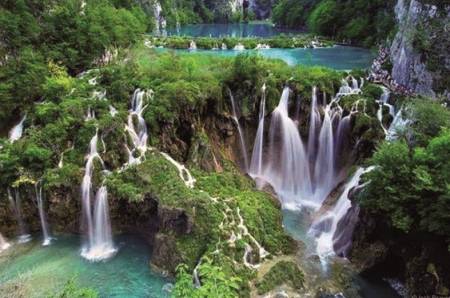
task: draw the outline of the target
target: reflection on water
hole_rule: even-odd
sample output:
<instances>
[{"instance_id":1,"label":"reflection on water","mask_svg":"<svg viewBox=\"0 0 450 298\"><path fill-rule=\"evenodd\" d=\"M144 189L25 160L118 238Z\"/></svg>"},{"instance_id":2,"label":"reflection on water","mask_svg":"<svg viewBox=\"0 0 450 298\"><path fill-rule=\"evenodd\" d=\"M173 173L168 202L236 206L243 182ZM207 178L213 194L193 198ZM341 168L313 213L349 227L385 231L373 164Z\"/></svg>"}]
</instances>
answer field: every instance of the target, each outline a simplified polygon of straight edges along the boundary
<instances>
[{"instance_id":1,"label":"reflection on water","mask_svg":"<svg viewBox=\"0 0 450 298\"><path fill-rule=\"evenodd\" d=\"M201 36L208 37L258 37L270 37L282 34L282 33L287 35L300 33L300 31L292 30L285 30L274 27L271 23L233 23L231 24L194 24L181 26L178 30L174 28L167 30L168 35L175 35L199 37Z\"/></svg>"},{"instance_id":2,"label":"reflection on water","mask_svg":"<svg viewBox=\"0 0 450 298\"><path fill-rule=\"evenodd\" d=\"M168 281L150 270L149 264L150 256L150 249L141 239L130 236L117 237L116 241L119 247L119 251L115 257L105 262L91 263L80 257L79 245L80 239L74 236L60 236L51 246L43 247L37 242L21 245L14 245L10 255L0 255L0 297L5 297L5 294L23 297L47 297L60 290L69 279L75 277L80 286L91 287L99 291L101 297L169 297L168 293L164 292L163 287Z\"/></svg>"}]
</instances>

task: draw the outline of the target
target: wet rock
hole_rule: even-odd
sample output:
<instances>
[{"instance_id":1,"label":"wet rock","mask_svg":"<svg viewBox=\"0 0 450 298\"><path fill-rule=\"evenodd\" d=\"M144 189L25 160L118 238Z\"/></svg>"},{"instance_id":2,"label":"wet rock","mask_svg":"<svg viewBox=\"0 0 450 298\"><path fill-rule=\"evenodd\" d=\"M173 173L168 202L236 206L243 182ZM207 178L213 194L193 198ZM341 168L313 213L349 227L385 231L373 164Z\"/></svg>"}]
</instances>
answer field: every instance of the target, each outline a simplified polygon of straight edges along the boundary
<instances>
[{"instance_id":1,"label":"wet rock","mask_svg":"<svg viewBox=\"0 0 450 298\"><path fill-rule=\"evenodd\" d=\"M183 261L178 250L176 246L176 241L175 236L159 233L155 236L151 263L152 267L156 268L159 272L165 270L174 275L177 267Z\"/></svg>"}]
</instances>

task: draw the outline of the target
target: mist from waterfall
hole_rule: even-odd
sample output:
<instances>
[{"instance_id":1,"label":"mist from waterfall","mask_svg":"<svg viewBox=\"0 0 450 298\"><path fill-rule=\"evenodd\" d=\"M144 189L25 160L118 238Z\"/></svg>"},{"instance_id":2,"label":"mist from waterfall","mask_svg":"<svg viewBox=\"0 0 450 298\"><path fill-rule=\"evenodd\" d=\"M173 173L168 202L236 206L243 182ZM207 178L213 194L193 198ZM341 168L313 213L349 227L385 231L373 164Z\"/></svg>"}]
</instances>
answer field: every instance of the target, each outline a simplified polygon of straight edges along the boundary
<instances>
[{"instance_id":1,"label":"mist from waterfall","mask_svg":"<svg viewBox=\"0 0 450 298\"><path fill-rule=\"evenodd\" d=\"M342 228L338 230L338 224L347 214L352 205L349 195L350 191L359 185L361 176L374 168L372 167L368 168L359 168L345 185L344 190L331 210L326 211L314 221L310 229L309 233L316 237L316 251L322 262L325 262L327 258L335 255L335 246L337 241L344 238L344 243L339 244L344 248L349 246L351 242L351 235L353 232L353 227L350 225L346 225Z\"/></svg>"},{"instance_id":2,"label":"mist from waterfall","mask_svg":"<svg viewBox=\"0 0 450 298\"><path fill-rule=\"evenodd\" d=\"M83 243L81 255L85 258L91 261L99 261L107 259L113 256L117 251L114 247L112 240L112 235L109 217L109 209L107 201L107 190L105 186L100 187L97 192L95 199L95 208L93 214L91 206L92 205L91 198L93 192L92 187L92 177L94 169L94 161L98 160L104 168L103 162L97 150L98 136L97 130L90 142L85 169L85 173L81 187L82 197L82 222L84 226L86 237L85 243Z\"/></svg>"},{"instance_id":3,"label":"mist from waterfall","mask_svg":"<svg viewBox=\"0 0 450 298\"><path fill-rule=\"evenodd\" d=\"M15 197L13 197L13 196L10 189L8 188L7 190L9 202L10 202L11 209L13 212L16 218L18 225L19 229L19 233L18 242L21 243L25 243L31 240L31 235L27 233L27 231L25 223L23 219L22 212L20 193L18 189L15 190Z\"/></svg>"},{"instance_id":4,"label":"mist from waterfall","mask_svg":"<svg viewBox=\"0 0 450 298\"><path fill-rule=\"evenodd\" d=\"M279 196L284 208L291 209L297 209L304 207L318 209L329 194L339 182L340 170L342 162L342 155L350 128L350 119L355 110L343 117L343 110L339 105L339 99L346 94L355 94L359 90L358 82L354 80L351 88L346 80L337 96L328 103L318 104L318 90L315 86L312 91L311 104L311 112L309 118L309 133L307 142L304 142L298 128L298 124L289 115L289 101L290 89L285 87L278 105L271 115L271 121L268 135L269 139L267 154L263 158L264 124L264 116L260 115L264 111L264 107L260 107L260 113L259 123L252 156L252 163L249 174L258 181L262 180L272 185Z\"/></svg>"},{"instance_id":5,"label":"mist from waterfall","mask_svg":"<svg viewBox=\"0 0 450 298\"><path fill-rule=\"evenodd\" d=\"M39 188L37 184L35 186L35 190L36 200L38 208L41 225L43 237L43 241L41 245L46 246L50 245L52 239L50 236L48 225L44 209L44 205L42 191L42 186L39 186Z\"/></svg>"},{"instance_id":6,"label":"mist from waterfall","mask_svg":"<svg viewBox=\"0 0 450 298\"><path fill-rule=\"evenodd\" d=\"M246 173L247 172L249 168L248 154L245 139L242 128L240 124L239 119L237 112L235 101L234 97L230 89L228 89L230 99L232 107L232 118L236 125L238 130L239 137L242 155L244 160L244 165Z\"/></svg>"},{"instance_id":7,"label":"mist from waterfall","mask_svg":"<svg viewBox=\"0 0 450 298\"><path fill-rule=\"evenodd\" d=\"M11 143L16 141L20 139L21 138L23 133L23 129L24 123L26 119L26 113L22 118L19 123L14 126L10 131L9 134L9 140Z\"/></svg>"}]
</instances>

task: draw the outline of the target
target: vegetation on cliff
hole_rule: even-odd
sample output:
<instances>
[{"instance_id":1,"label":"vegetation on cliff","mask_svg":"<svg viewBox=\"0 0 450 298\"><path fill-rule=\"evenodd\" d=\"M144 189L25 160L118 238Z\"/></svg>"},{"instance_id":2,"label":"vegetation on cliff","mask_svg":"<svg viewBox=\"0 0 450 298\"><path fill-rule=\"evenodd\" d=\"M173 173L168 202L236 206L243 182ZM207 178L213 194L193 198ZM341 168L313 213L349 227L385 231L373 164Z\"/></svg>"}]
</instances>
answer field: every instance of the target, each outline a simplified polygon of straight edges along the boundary
<instances>
[{"instance_id":1,"label":"vegetation on cliff","mask_svg":"<svg viewBox=\"0 0 450 298\"><path fill-rule=\"evenodd\" d=\"M274 23L280 26L291 28L303 28L307 27L310 31L320 35L329 36L339 40L345 40L350 42L367 46L372 46L384 42L387 37L392 34L395 27L393 8L395 4L394 0L386 1L348 0L344 1L326 0L279 0L273 10L273 19Z\"/></svg>"}]
</instances>

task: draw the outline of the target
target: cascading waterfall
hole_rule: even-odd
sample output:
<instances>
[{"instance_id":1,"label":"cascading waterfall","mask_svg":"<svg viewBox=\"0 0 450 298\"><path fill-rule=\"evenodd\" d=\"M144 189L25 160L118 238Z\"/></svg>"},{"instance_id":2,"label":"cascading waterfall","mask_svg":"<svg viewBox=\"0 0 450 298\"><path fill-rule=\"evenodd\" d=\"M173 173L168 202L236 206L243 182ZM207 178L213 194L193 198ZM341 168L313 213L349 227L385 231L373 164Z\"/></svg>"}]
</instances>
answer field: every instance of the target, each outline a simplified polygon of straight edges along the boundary
<instances>
[{"instance_id":1,"label":"cascading waterfall","mask_svg":"<svg viewBox=\"0 0 450 298\"><path fill-rule=\"evenodd\" d=\"M109 210L107 200L107 190L105 186L100 187L97 192L94 213L94 217L91 208L92 182L92 178L94 167L94 162L96 159L100 161L103 167L103 162L97 150L98 136L98 130L90 142L90 147L85 168L85 173L82 184L82 218L84 226L86 230L87 241L83 245L81 255L85 258L91 261L99 261L107 259L113 256L117 251L113 244L112 239L111 227L109 217Z\"/></svg>"},{"instance_id":2,"label":"cascading waterfall","mask_svg":"<svg viewBox=\"0 0 450 298\"><path fill-rule=\"evenodd\" d=\"M359 185L361 176L373 169L372 167L367 169L359 168L345 186L344 190L335 205L331 210L327 211L314 222L311 227L309 233L316 237L316 251L322 262L325 262L328 257L335 255L335 249L334 247L337 239L341 238L343 233L352 233L353 229L346 229L338 230L338 224L345 216L352 205L349 196L351 190ZM348 246L349 243L344 243L343 246ZM351 241L350 236L345 238Z\"/></svg>"},{"instance_id":3,"label":"cascading waterfall","mask_svg":"<svg viewBox=\"0 0 450 298\"><path fill-rule=\"evenodd\" d=\"M312 97L311 101L310 122L308 138L308 151L309 159L310 163L314 164L316 159L316 151L318 139L317 132L318 134L318 129L320 125L320 113L318 109L317 100L317 88L313 87Z\"/></svg>"},{"instance_id":4,"label":"cascading waterfall","mask_svg":"<svg viewBox=\"0 0 450 298\"><path fill-rule=\"evenodd\" d=\"M18 242L21 243L25 243L31 240L31 235L27 233L27 231L22 215L21 202L20 193L18 189L16 189L15 193L15 197L14 199L9 188L7 190L8 194L8 198L10 203L11 208L16 218L19 228L19 233Z\"/></svg>"},{"instance_id":5,"label":"cascading waterfall","mask_svg":"<svg viewBox=\"0 0 450 298\"><path fill-rule=\"evenodd\" d=\"M245 171L248 171L249 167L248 156L246 143L242 128L240 124L239 119L237 115L237 111L233 94L232 94L231 90L228 89L232 107L232 118L236 124L237 127L240 140L241 149L244 160L244 163Z\"/></svg>"},{"instance_id":6,"label":"cascading waterfall","mask_svg":"<svg viewBox=\"0 0 450 298\"><path fill-rule=\"evenodd\" d=\"M148 150L147 144L148 136L146 123L143 117L143 113L148 105L144 103L147 98L151 98L152 94L152 90L148 91L136 89L133 95L132 99L131 108L129 112L128 119L125 129L128 133L131 140L132 146L134 148L130 149L127 145L126 147L128 154L128 161L127 165L139 164L144 160L146 151ZM137 125L135 125L134 118L137 118ZM139 157L135 157L136 154Z\"/></svg>"},{"instance_id":7,"label":"cascading waterfall","mask_svg":"<svg viewBox=\"0 0 450 298\"><path fill-rule=\"evenodd\" d=\"M43 235L43 241L41 245L46 246L50 245L52 239L50 236L48 225L44 209L44 205L42 193L42 186L38 186L36 183L35 187L35 191L37 204L38 207L41 224L42 231Z\"/></svg>"},{"instance_id":8,"label":"cascading waterfall","mask_svg":"<svg viewBox=\"0 0 450 298\"><path fill-rule=\"evenodd\" d=\"M330 106L326 106L324 114L324 118L321 130L320 129L318 144L319 142L317 157L315 164L314 175L314 195L316 202L321 203L335 186L336 182L335 180L336 175L334 167L335 162L334 153L334 143L333 130Z\"/></svg>"},{"instance_id":9,"label":"cascading waterfall","mask_svg":"<svg viewBox=\"0 0 450 298\"><path fill-rule=\"evenodd\" d=\"M396 114L394 118L392 123L389 128L386 132L386 140L389 141L393 141L397 140L399 136L411 122L409 119L403 117L403 109L400 109Z\"/></svg>"},{"instance_id":10,"label":"cascading waterfall","mask_svg":"<svg viewBox=\"0 0 450 298\"><path fill-rule=\"evenodd\" d=\"M263 179L270 183L281 198L284 207L292 208L296 208L300 207L299 198L309 198L312 193L312 187L309 166L307 160L307 155L296 124L288 115L288 104L290 89L285 86L279 104L272 113L269 135L269 155L270 161L266 167L263 174Z\"/></svg>"},{"instance_id":11,"label":"cascading waterfall","mask_svg":"<svg viewBox=\"0 0 450 298\"><path fill-rule=\"evenodd\" d=\"M389 110L389 114L391 115L394 120L396 115L395 112L395 107L392 105L388 103L390 96L390 91L389 89L385 87L381 87L383 91L383 92L378 102L379 104L379 108L377 112L377 119L379 120L380 124L384 131L387 136L388 132L383 123L383 108L386 106Z\"/></svg>"},{"instance_id":12,"label":"cascading waterfall","mask_svg":"<svg viewBox=\"0 0 450 298\"><path fill-rule=\"evenodd\" d=\"M262 96L260 105L259 116L259 122L257 132L253 149L251 162L249 174L253 176L251 177L255 178L262 174L263 166L263 155L264 133L264 125L265 111L266 91L266 87L265 83L262 87Z\"/></svg>"},{"instance_id":13,"label":"cascading waterfall","mask_svg":"<svg viewBox=\"0 0 450 298\"><path fill-rule=\"evenodd\" d=\"M0 252L1 252L7 249L11 246L3 236L0 232Z\"/></svg>"},{"instance_id":14,"label":"cascading waterfall","mask_svg":"<svg viewBox=\"0 0 450 298\"><path fill-rule=\"evenodd\" d=\"M358 111L354 110L348 115L342 118L343 109L338 104L340 99L343 95L338 95L328 103L324 102L325 106L319 105L317 97L317 88L314 87L312 93L310 122L308 142L306 148L298 129L298 124L289 117L288 111L290 90L287 86L283 91L278 107L272 113L269 134L269 146L266 160L262 159L263 145L263 133L264 119L260 117L260 122L255 140L250 173L254 179L266 181L271 184L281 199L284 208L299 208L303 206L318 209L322 203L339 181L339 169L342 165L338 161L338 157L345 146L347 135L349 131L351 116ZM347 88L352 89L345 80L340 93ZM321 109L323 113L323 121L321 115Z\"/></svg>"},{"instance_id":15,"label":"cascading waterfall","mask_svg":"<svg viewBox=\"0 0 450 298\"><path fill-rule=\"evenodd\" d=\"M12 128L9 133L9 140L11 143L16 141L20 139L21 138L23 133L23 129L24 123L26 119L26 113L22 118L19 123Z\"/></svg>"}]
</instances>

